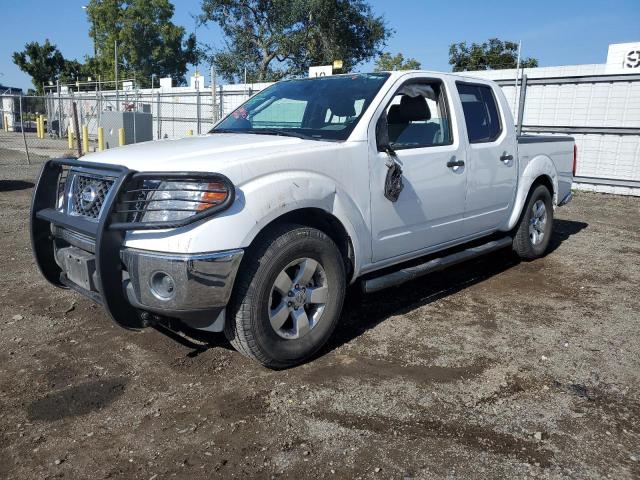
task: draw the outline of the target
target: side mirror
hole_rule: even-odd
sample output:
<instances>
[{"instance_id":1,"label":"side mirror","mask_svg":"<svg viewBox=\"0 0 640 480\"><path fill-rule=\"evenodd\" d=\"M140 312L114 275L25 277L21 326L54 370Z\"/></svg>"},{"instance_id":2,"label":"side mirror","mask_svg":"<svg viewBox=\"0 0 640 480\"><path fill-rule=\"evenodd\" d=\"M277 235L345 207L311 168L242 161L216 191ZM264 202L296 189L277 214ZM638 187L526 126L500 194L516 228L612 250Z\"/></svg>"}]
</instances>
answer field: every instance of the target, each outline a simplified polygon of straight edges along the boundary
<instances>
[{"instance_id":1,"label":"side mirror","mask_svg":"<svg viewBox=\"0 0 640 480\"><path fill-rule=\"evenodd\" d=\"M393 151L391 147L389 138L388 129L387 116L386 111L383 111L377 122L376 127L376 138L377 150L380 152L388 152Z\"/></svg>"}]
</instances>

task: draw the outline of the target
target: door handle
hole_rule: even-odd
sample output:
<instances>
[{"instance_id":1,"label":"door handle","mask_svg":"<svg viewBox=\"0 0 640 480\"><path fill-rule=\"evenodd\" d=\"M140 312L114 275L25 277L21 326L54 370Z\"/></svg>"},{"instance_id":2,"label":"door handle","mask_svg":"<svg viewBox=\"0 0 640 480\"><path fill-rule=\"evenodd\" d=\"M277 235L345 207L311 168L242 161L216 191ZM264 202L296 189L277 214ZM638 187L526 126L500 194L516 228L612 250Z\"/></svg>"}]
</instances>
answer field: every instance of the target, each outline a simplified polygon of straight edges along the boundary
<instances>
[{"instance_id":1,"label":"door handle","mask_svg":"<svg viewBox=\"0 0 640 480\"><path fill-rule=\"evenodd\" d=\"M465 162L462 160L449 160L446 165L447 165L448 168L461 167L465 165Z\"/></svg>"},{"instance_id":2,"label":"door handle","mask_svg":"<svg viewBox=\"0 0 640 480\"><path fill-rule=\"evenodd\" d=\"M500 161L505 162L505 163L509 161L513 160L513 155L509 154L510 155L504 154L500 157Z\"/></svg>"}]
</instances>

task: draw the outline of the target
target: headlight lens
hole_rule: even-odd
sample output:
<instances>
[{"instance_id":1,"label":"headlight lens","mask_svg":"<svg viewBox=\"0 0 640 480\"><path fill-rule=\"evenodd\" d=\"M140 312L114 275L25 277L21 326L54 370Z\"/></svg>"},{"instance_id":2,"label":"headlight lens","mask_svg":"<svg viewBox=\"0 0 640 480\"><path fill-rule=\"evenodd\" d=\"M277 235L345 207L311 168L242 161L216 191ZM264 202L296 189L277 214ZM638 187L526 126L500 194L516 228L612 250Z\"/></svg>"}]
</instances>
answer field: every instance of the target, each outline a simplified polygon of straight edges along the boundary
<instances>
[{"instance_id":1,"label":"headlight lens","mask_svg":"<svg viewBox=\"0 0 640 480\"><path fill-rule=\"evenodd\" d=\"M203 212L211 208L216 207L226 202L230 194L229 188L225 183L218 181L173 181L145 180L143 184L143 194L145 198L140 200L144 204L143 222L170 222L179 221Z\"/></svg>"}]
</instances>

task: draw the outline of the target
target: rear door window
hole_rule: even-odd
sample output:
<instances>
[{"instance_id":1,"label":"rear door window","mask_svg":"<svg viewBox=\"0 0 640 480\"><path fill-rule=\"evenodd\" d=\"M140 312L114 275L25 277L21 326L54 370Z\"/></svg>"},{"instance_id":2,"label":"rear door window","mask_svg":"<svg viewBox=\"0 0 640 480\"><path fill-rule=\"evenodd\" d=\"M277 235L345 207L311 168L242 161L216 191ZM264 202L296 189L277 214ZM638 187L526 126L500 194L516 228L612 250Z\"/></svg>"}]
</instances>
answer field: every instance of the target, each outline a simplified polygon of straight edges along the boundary
<instances>
[{"instance_id":1,"label":"rear door window","mask_svg":"<svg viewBox=\"0 0 640 480\"><path fill-rule=\"evenodd\" d=\"M461 83L457 83L457 87L461 100L465 118L469 141L471 143L478 143L493 142L500 136L502 129L497 103L490 86Z\"/></svg>"}]
</instances>

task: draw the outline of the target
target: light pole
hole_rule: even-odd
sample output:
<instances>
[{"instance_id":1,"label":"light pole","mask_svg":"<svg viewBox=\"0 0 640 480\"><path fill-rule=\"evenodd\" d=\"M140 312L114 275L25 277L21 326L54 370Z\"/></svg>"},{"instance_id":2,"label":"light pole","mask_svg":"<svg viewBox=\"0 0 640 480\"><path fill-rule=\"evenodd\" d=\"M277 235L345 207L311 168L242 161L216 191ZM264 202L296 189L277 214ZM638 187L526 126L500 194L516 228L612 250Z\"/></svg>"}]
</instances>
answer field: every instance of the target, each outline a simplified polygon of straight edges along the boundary
<instances>
[{"instance_id":1,"label":"light pole","mask_svg":"<svg viewBox=\"0 0 640 480\"><path fill-rule=\"evenodd\" d=\"M95 24L95 20L92 13L91 12L88 8L88 5L83 5L81 8L86 11L87 11L92 25L92 31L93 33L92 38L93 42L94 58L97 56L96 37Z\"/></svg>"}]
</instances>

